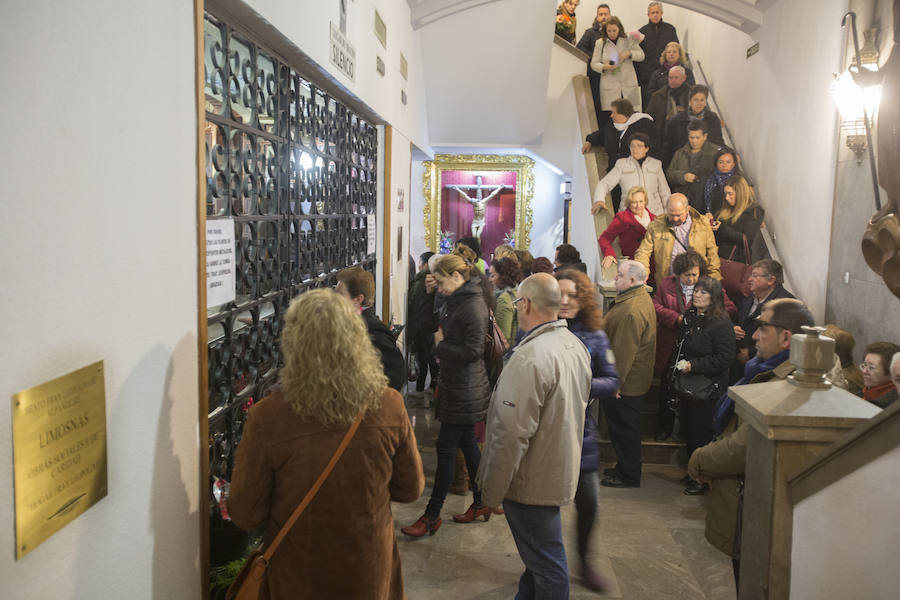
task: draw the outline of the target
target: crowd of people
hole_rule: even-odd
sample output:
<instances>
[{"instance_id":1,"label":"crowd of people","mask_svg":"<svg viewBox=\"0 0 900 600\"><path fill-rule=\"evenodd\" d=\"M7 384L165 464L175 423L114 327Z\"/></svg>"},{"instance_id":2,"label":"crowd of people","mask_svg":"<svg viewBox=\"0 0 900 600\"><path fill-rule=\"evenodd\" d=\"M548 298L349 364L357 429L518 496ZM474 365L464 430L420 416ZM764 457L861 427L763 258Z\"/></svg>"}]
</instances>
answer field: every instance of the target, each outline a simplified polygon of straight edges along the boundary
<instances>
[{"instance_id":1,"label":"crowd of people","mask_svg":"<svg viewBox=\"0 0 900 600\"><path fill-rule=\"evenodd\" d=\"M560 507L575 502L578 570L585 586L601 592L608 584L589 562L591 533L598 514L600 487L639 488L642 483L641 439L681 437L686 448L684 494L709 494L706 534L710 543L732 557L738 576L741 529L740 506L748 427L736 413L727 387L787 378L795 369L788 360L792 336L816 324L807 306L785 289L782 265L763 254L758 240L764 213L734 151L724 146L718 116L707 108L708 88L696 84L674 27L662 20L662 4L650 2L647 24L631 34L605 3L577 45L587 53L601 128L587 137L583 151L602 145L609 155L608 171L595 190L591 212L613 209L614 217L597 242L604 269L615 267L615 297L606 310L579 250L568 242L558 246L553 260L502 244L484 258L478 237L462 237L450 254L423 253L409 283L406 347L413 361L404 360L391 331L373 312L375 285L371 273L355 266L338 272L336 289L311 291L295 298L287 312L281 339L284 363L277 389L250 409L237 455L227 507L235 524L248 529L262 527L266 544L284 532L284 543L268 562L265 578L269 597L404 598L403 581L390 502L413 502L423 495L425 480L415 436L401 393L406 384L409 398L430 398L440 426L435 444L438 465L423 515L400 529L410 539L439 534L446 495L461 482L473 499L465 512L450 517L461 525L503 514L525 567L519 581L517 599L569 597L569 568L563 541ZM853 365L854 336L832 323L825 330L837 343L829 381L883 408L897 401L900 390L900 346L882 340L867 344L862 365ZM567 0L558 9L556 33L575 43L577 0ZM605 427L617 462L601 471L598 435ZM282 528L310 488L316 496L289 532ZM641 431L642 408L649 403L656 413L657 431ZM347 577L345 558L350 554L364 557Z\"/></svg>"}]
</instances>

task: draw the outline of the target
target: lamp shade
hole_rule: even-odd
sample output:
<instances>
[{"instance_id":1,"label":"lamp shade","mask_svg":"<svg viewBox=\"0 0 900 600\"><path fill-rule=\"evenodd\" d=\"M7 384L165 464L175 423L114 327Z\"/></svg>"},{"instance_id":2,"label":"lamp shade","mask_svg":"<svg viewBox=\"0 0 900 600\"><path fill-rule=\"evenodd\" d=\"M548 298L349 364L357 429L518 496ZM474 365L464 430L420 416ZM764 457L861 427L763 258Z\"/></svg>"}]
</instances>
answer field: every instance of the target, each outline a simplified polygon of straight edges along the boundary
<instances>
[{"instance_id":1,"label":"lamp shade","mask_svg":"<svg viewBox=\"0 0 900 600\"><path fill-rule=\"evenodd\" d=\"M881 95L881 85L873 85L862 88L854 81L850 72L845 70L840 76L836 76L830 87L832 98L840 114L843 123L848 124L863 120L863 108L871 120L878 108Z\"/></svg>"}]
</instances>

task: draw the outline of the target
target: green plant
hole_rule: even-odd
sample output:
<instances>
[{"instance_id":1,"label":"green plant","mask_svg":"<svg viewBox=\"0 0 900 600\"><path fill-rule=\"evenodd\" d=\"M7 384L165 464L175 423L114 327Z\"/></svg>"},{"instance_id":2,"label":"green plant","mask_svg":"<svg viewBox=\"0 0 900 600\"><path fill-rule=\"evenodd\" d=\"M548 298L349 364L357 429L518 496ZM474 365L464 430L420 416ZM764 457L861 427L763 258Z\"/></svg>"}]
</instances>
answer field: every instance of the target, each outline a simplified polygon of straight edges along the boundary
<instances>
[{"instance_id":1,"label":"green plant","mask_svg":"<svg viewBox=\"0 0 900 600\"><path fill-rule=\"evenodd\" d=\"M243 557L231 561L223 565L211 568L209 574L210 591L214 592L227 589L232 583L240 572L248 556L262 545L262 537L260 536L251 540L247 547Z\"/></svg>"}]
</instances>

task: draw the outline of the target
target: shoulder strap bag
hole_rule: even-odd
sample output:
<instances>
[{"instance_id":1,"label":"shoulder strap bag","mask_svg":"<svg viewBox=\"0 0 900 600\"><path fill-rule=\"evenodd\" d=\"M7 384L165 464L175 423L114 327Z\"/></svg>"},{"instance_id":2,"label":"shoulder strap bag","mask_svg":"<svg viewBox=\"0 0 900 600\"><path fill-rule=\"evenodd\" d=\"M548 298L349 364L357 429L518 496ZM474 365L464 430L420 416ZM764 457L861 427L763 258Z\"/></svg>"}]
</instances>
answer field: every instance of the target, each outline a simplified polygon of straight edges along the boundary
<instances>
[{"instance_id":1,"label":"shoulder strap bag","mask_svg":"<svg viewBox=\"0 0 900 600\"><path fill-rule=\"evenodd\" d=\"M738 246L733 248L728 258L720 258L720 270L722 277L722 284L727 293L733 298L739 298L749 296L750 292L750 276L752 269L748 239L745 233L742 237L745 262L735 261L734 256Z\"/></svg>"},{"instance_id":2,"label":"shoulder strap bag","mask_svg":"<svg viewBox=\"0 0 900 600\"><path fill-rule=\"evenodd\" d=\"M351 425L328 463L318 478L269 546L264 552L257 550L248 557L239 573L227 591L226 600L259 600L267 568L270 560L275 551L289 531L317 493L333 469L356 432L364 415L364 410Z\"/></svg>"}]
</instances>

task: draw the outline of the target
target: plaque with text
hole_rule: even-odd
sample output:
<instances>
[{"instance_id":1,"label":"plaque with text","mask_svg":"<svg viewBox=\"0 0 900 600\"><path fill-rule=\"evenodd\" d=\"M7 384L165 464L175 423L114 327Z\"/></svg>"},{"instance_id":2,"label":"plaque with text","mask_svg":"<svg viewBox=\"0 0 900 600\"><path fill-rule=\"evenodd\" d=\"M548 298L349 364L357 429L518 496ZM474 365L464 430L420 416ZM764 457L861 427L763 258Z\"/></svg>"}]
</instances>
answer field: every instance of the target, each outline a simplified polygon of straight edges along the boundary
<instances>
[{"instance_id":1,"label":"plaque with text","mask_svg":"<svg viewBox=\"0 0 900 600\"><path fill-rule=\"evenodd\" d=\"M16 559L20 559L107 494L106 416L103 361L98 362L12 396L13 449L16 535Z\"/></svg>"}]
</instances>

